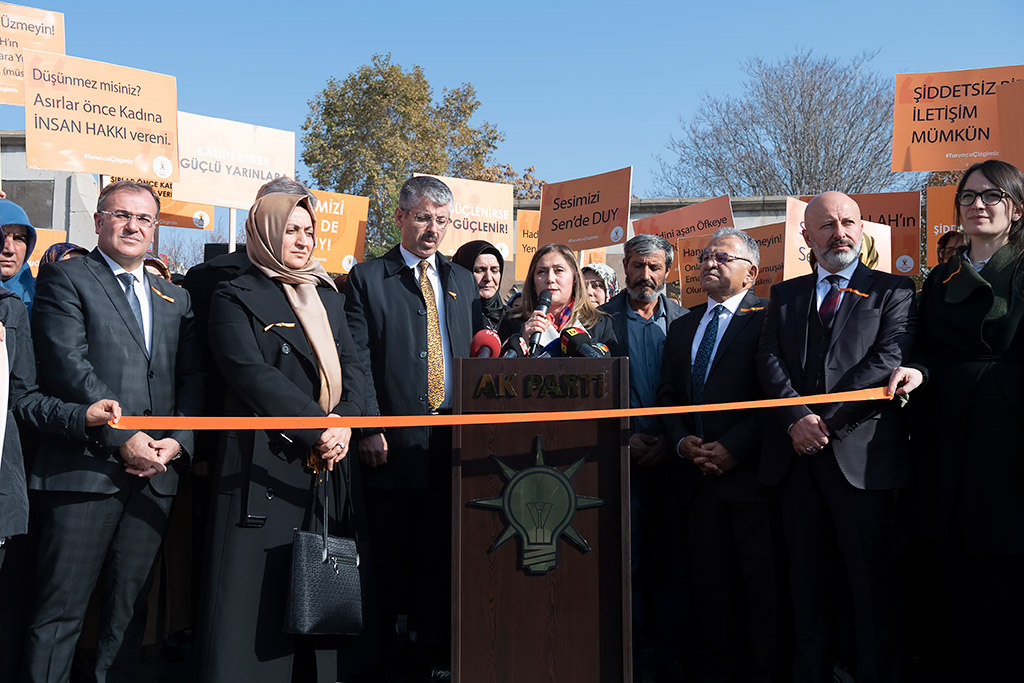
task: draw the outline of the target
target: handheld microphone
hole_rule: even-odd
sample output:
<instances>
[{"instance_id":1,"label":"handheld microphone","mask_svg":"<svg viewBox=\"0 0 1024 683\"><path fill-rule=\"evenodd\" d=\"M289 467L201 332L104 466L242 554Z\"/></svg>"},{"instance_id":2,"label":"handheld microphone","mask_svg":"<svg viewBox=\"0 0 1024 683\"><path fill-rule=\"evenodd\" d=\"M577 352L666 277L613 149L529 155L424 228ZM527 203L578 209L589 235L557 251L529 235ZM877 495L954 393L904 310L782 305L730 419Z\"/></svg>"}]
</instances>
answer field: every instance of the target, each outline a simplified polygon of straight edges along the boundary
<instances>
[{"instance_id":1,"label":"handheld microphone","mask_svg":"<svg viewBox=\"0 0 1024 683\"><path fill-rule=\"evenodd\" d=\"M560 344L562 355L568 357L579 357L602 358L609 356L608 348L605 344L595 343L587 331L580 327L571 327L564 330L560 338Z\"/></svg>"},{"instance_id":2,"label":"handheld microphone","mask_svg":"<svg viewBox=\"0 0 1024 683\"><path fill-rule=\"evenodd\" d=\"M500 338L495 331L488 329L482 329L473 336L470 348L471 357L480 357L485 358L496 357L499 355L501 347Z\"/></svg>"},{"instance_id":3,"label":"handheld microphone","mask_svg":"<svg viewBox=\"0 0 1024 683\"><path fill-rule=\"evenodd\" d=\"M527 349L525 340L520 335L516 334L509 337L506 341L501 350L501 358L518 358L526 356Z\"/></svg>"},{"instance_id":4,"label":"handheld microphone","mask_svg":"<svg viewBox=\"0 0 1024 683\"><path fill-rule=\"evenodd\" d=\"M540 293L535 311L540 313L546 316L551 304L551 294L549 290L545 290ZM529 346L529 355L534 355L538 348L542 331L536 331L531 336Z\"/></svg>"}]
</instances>

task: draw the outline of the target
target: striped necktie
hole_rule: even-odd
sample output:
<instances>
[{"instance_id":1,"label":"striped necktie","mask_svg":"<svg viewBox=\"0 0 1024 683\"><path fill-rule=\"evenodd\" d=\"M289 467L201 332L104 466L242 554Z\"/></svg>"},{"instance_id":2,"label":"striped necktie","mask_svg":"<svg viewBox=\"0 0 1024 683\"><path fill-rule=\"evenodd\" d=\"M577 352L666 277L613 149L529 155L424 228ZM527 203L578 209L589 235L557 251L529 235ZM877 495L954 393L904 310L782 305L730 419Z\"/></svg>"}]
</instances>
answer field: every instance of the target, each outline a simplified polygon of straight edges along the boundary
<instances>
[{"instance_id":1,"label":"striped necktie","mask_svg":"<svg viewBox=\"0 0 1024 683\"><path fill-rule=\"evenodd\" d=\"M830 289L823 300L819 310L819 318L823 325L826 329L830 328L838 308L840 298L839 283L841 280L840 276L833 274L824 278L830 283Z\"/></svg>"},{"instance_id":2,"label":"striped necktie","mask_svg":"<svg viewBox=\"0 0 1024 683\"><path fill-rule=\"evenodd\" d=\"M434 291L427 276L427 271L429 264L425 259L419 263L419 285L425 302L427 314L427 359L428 363L427 390L428 403L431 409L435 410L443 403L445 395L444 374L444 361L438 313Z\"/></svg>"}]
</instances>

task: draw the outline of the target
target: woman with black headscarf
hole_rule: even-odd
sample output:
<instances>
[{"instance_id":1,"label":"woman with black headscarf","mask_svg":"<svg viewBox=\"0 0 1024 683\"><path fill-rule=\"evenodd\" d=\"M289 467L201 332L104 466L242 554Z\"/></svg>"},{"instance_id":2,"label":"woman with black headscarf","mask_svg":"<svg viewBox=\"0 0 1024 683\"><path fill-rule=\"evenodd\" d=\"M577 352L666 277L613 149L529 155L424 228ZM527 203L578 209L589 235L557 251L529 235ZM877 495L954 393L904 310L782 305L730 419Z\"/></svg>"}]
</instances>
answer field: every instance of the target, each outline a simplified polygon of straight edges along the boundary
<instances>
[{"instance_id":1,"label":"woman with black headscarf","mask_svg":"<svg viewBox=\"0 0 1024 683\"><path fill-rule=\"evenodd\" d=\"M350 536L342 518L347 491L358 487L342 485L357 468L354 458L348 458L351 429L333 428L226 432L214 461L214 500L211 510L209 567L200 630L196 669L202 681L339 681L358 668L350 637L289 635L282 632L289 583L293 529L309 529L323 469L332 470L329 533ZM315 244L315 216L308 196L271 193L255 201L246 224L246 250L253 265L240 276L217 287L213 296L208 326L211 350L228 386L223 414L241 416L360 416L365 379L345 317L344 298L322 266L311 257Z\"/></svg>"},{"instance_id":2,"label":"woman with black headscarf","mask_svg":"<svg viewBox=\"0 0 1024 683\"><path fill-rule=\"evenodd\" d=\"M497 329L507 310L498 293L503 274L504 261L500 252L494 245L482 240L476 240L465 244L457 250L452 260L457 264L471 271L477 283L482 311L489 329Z\"/></svg>"}]
</instances>

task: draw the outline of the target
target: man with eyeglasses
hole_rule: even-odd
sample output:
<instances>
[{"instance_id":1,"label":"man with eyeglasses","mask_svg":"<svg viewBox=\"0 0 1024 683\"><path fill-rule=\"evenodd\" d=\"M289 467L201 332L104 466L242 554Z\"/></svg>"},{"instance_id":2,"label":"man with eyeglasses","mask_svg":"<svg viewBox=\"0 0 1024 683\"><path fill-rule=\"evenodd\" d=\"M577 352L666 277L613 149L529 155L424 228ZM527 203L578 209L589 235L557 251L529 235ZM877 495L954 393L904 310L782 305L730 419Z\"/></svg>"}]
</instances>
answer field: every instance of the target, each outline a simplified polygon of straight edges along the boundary
<instances>
[{"instance_id":1,"label":"man with eyeglasses","mask_svg":"<svg viewBox=\"0 0 1024 683\"><path fill-rule=\"evenodd\" d=\"M367 372L365 415L412 415L450 412L453 398L453 357L470 357L470 343L475 332L484 327L476 283L472 273L437 253L449 225L454 196L443 182L427 175L409 178L401 187L395 221L401 235L400 243L383 256L352 267L345 290L348 323ZM358 446L369 524L379 608L379 624L388 670L383 676L418 675L419 680L450 681L451 428L412 427L360 430ZM396 639L396 618L407 614L412 651L404 651Z\"/></svg>"},{"instance_id":2,"label":"man with eyeglasses","mask_svg":"<svg viewBox=\"0 0 1024 683\"><path fill-rule=\"evenodd\" d=\"M687 468L694 483L689 510L690 585L694 610L694 682L727 680L778 681L784 661L780 657L785 569L776 489L757 482L763 427L762 418L752 410L667 415L662 420L673 448ZM718 229L700 256L700 283L708 298L670 326L657 402L665 406L736 402L763 399L755 362L767 302L751 291L758 275L759 251L756 241L739 228Z\"/></svg>"},{"instance_id":3,"label":"man with eyeglasses","mask_svg":"<svg viewBox=\"0 0 1024 683\"><path fill-rule=\"evenodd\" d=\"M795 642L793 683L819 683L832 678L836 643L834 601L839 592L851 596L855 628L855 678L860 683L895 681L900 679L901 657L898 641L899 576L893 535L896 492L909 484L910 466L907 424L897 401L860 401L773 408L760 467L761 483L781 486L782 517L789 554ZM909 278L870 269L858 261L863 228L860 209L854 200L840 192L827 192L812 199L805 209L803 238L818 259L814 273L773 285L757 357L760 380L767 398L788 398L887 386L890 371L904 363L913 341L914 285ZM833 580L839 573L833 563L838 556L845 565L845 584L837 587Z\"/></svg>"},{"instance_id":4,"label":"man with eyeglasses","mask_svg":"<svg viewBox=\"0 0 1024 683\"><path fill-rule=\"evenodd\" d=\"M141 681L140 650L146 619L146 599L154 561L163 537L178 481L176 466L187 462L192 448L192 432L119 430L104 426L87 430L87 441L74 440L71 425L65 437L43 435L28 476L37 545L37 586L29 621L26 657L28 681L67 681L89 598L103 571L95 676L97 681ZM94 219L99 246L84 257L41 266L32 325L41 390L66 402L87 404L104 397L118 400L125 415L196 415L202 398L202 380L188 292L146 272L143 263L153 237L159 211L159 199L149 185L124 181L107 185L100 193Z\"/></svg>"},{"instance_id":5,"label":"man with eyeglasses","mask_svg":"<svg viewBox=\"0 0 1024 683\"><path fill-rule=\"evenodd\" d=\"M0 279L4 288L19 295L31 316L36 283L28 262L37 240L36 229L32 226L24 209L12 201L0 198L0 229L2 229L4 243L0 255Z\"/></svg>"},{"instance_id":6,"label":"man with eyeglasses","mask_svg":"<svg viewBox=\"0 0 1024 683\"><path fill-rule=\"evenodd\" d=\"M669 457L670 449L656 417L639 417L631 419L629 449L631 463L630 490L631 553L634 666L638 667L641 659L638 644L644 634L649 634L655 650L655 671L659 681L676 680L672 673L681 669L688 643L686 624L688 613L685 603L685 540L682 531L685 502L681 494L683 471L678 459ZM663 288L675 254L672 245L661 236L640 234L625 242L623 262L627 286L599 309L611 315L616 339L610 350L612 355L629 357L630 408L653 407L661 374L662 354L669 325L687 311L664 295Z\"/></svg>"}]
</instances>

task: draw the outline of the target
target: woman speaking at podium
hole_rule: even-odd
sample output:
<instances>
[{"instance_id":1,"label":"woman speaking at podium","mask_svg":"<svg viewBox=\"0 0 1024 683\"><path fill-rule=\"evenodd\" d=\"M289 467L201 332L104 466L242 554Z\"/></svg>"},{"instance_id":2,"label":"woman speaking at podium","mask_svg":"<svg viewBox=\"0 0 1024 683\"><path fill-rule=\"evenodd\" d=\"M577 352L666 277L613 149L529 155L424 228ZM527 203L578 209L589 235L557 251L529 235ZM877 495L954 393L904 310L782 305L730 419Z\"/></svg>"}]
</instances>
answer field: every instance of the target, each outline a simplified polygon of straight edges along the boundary
<instances>
[{"instance_id":1,"label":"woman speaking at podium","mask_svg":"<svg viewBox=\"0 0 1024 683\"><path fill-rule=\"evenodd\" d=\"M586 293L584 279L573 252L565 245L553 243L539 248L532 259L519 304L504 320L499 328L499 335L504 340L519 333L528 345L534 334L540 333L535 355L545 352L554 357L561 356L560 338L563 331L572 327L582 327L590 334L592 344L613 345L616 340L611 317L595 308ZM546 291L550 294L550 306L548 310L538 309L541 294Z\"/></svg>"}]
</instances>

